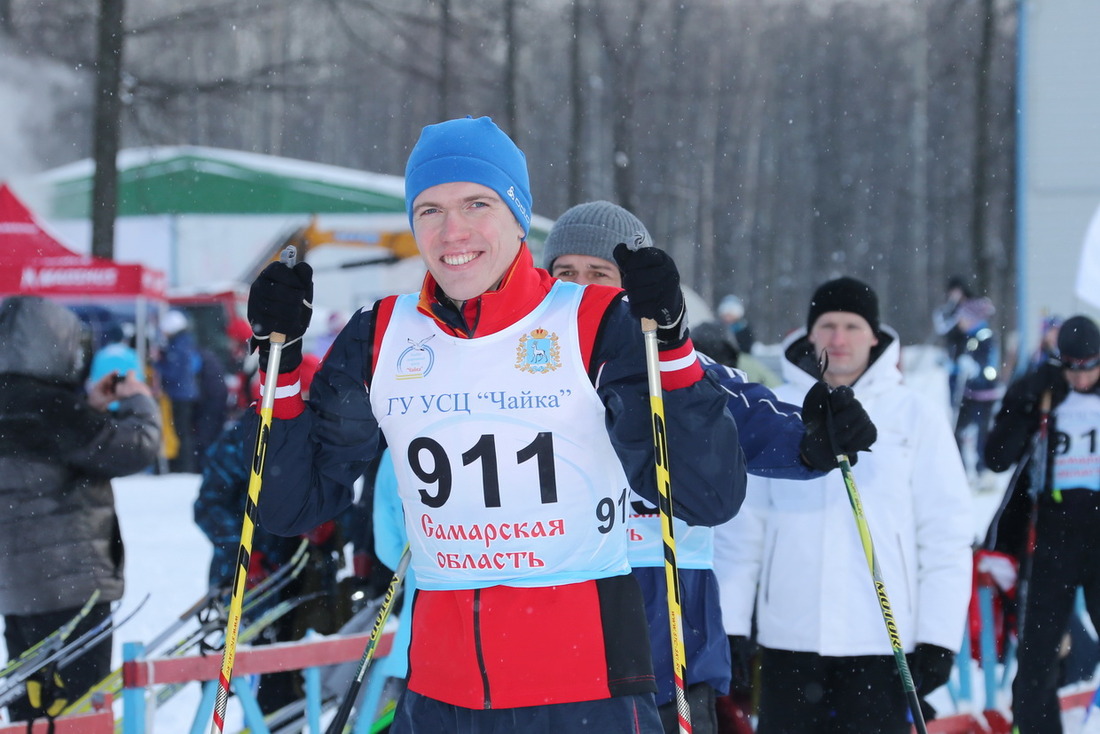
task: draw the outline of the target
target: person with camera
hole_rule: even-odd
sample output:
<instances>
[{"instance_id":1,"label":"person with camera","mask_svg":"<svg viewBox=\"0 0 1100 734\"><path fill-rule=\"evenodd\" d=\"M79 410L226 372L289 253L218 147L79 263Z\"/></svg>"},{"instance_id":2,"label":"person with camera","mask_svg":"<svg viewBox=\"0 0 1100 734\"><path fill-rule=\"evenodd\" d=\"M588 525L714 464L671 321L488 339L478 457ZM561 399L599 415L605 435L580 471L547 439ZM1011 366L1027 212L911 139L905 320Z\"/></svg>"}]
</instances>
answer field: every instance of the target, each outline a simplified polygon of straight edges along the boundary
<instances>
[{"instance_id":1,"label":"person with camera","mask_svg":"<svg viewBox=\"0 0 1100 734\"><path fill-rule=\"evenodd\" d=\"M0 343L13 346L0 352L0 502L6 509L0 517L0 611L4 616L4 632L9 658L15 658L74 616L97 589L99 600L70 636L74 639L106 618L124 590L124 548L110 479L139 472L157 460L161 437L160 415L149 387L131 370L125 375L105 374L84 392L90 357L90 334L74 313L58 303L40 297L13 296L0 303ZM111 671L112 641L109 634L98 645L46 681L63 685L68 700L74 700ZM11 720L27 720L50 706L35 706L24 696L8 706Z\"/></svg>"}]
</instances>

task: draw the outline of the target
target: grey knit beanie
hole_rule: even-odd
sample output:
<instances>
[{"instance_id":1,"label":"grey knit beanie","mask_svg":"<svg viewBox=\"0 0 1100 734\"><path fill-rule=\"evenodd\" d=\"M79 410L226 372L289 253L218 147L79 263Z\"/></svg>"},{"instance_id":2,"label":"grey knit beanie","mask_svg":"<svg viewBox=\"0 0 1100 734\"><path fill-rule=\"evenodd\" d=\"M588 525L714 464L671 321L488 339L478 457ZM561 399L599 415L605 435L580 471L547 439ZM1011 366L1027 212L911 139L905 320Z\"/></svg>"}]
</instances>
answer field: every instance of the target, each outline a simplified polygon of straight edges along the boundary
<instances>
[{"instance_id":1,"label":"grey knit beanie","mask_svg":"<svg viewBox=\"0 0 1100 734\"><path fill-rule=\"evenodd\" d=\"M564 212L555 222L543 246L543 265L548 271L552 268L554 260L563 255L572 254L594 256L614 263L613 250L618 243L626 243L632 248L653 246L650 235L640 220L624 208L606 201L594 201L577 205Z\"/></svg>"}]
</instances>

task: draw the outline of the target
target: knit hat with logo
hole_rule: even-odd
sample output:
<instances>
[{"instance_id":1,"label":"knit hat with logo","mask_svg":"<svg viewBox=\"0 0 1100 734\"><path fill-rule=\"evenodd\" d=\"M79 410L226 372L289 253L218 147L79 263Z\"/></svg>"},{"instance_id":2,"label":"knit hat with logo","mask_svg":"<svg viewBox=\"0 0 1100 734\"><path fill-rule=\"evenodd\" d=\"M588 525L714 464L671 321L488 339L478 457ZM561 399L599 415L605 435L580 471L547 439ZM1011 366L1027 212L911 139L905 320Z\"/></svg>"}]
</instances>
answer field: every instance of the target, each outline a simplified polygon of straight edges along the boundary
<instances>
[{"instance_id":1,"label":"knit hat with logo","mask_svg":"<svg viewBox=\"0 0 1100 734\"><path fill-rule=\"evenodd\" d=\"M586 255L601 258L615 264L613 252L617 244L625 243L633 249L652 246L652 240L646 228L637 217L622 207L606 201L594 201L577 205L567 210L556 220L543 246L543 265L548 271L552 268L554 260L563 255Z\"/></svg>"},{"instance_id":2,"label":"knit hat with logo","mask_svg":"<svg viewBox=\"0 0 1100 734\"><path fill-rule=\"evenodd\" d=\"M485 186L493 190L511 210L526 236L530 228L532 205L528 172L525 155L505 133L488 117L466 117L426 126L408 158L405 175L406 208L412 225L414 200L426 189L443 183L470 182Z\"/></svg>"}]
</instances>

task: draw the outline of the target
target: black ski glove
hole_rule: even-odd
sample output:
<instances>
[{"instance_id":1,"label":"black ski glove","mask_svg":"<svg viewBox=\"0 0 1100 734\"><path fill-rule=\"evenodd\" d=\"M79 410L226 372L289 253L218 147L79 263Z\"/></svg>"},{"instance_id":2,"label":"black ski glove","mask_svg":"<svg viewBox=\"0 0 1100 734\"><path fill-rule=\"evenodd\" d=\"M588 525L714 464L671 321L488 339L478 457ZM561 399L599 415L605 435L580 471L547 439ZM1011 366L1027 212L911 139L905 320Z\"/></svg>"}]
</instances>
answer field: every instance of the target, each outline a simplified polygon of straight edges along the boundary
<instances>
[{"instance_id":1,"label":"black ski glove","mask_svg":"<svg viewBox=\"0 0 1100 734\"><path fill-rule=\"evenodd\" d=\"M917 694L923 698L948 682L954 663L955 655L952 651L930 643L918 643L913 652L906 655Z\"/></svg>"},{"instance_id":2,"label":"black ski glove","mask_svg":"<svg viewBox=\"0 0 1100 734\"><path fill-rule=\"evenodd\" d=\"M1061 366L1055 361L1048 361L1041 364L1010 387L1003 399L1002 412L1006 415L1014 416L1028 434L1035 433L1039 428L1041 417L1041 400L1044 393L1050 393L1052 409L1062 402L1068 394L1069 386Z\"/></svg>"},{"instance_id":3,"label":"black ski glove","mask_svg":"<svg viewBox=\"0 0 1100 734\"><path fill-rule=\"evenodd\" d=\"M659 348L663 350L676 348L683 345L687 338L684 298L680 289L680 281L676 264L668 254L656 247L643 247L633 251L624 243L619 243L612 253L621 272L623 285L632 315L639 319L650 319L656 322Z\"/></svg>"},{"instance_id":4,"label":"black ski glove","mask_svg":"<svg viewBox=\"0 0 1100 734\"><path fill-rule=\"evenodd\" d=\"M837 454L846 454L851 465L857 464L859 451L868 451L877 438L877 429L849 386L842 386L830 391L825 382L818 382L807 393L802 408L802 419L805 426L805 434L800 445L801 458L809 467L827 473L838 466Z\"/></svg>"},{"instance_id":5,"label":"black ski glove","mask_svg":"<svg viewBox=\"0 0 1100 734\"><path fill-rule=\"evenodd\" d=\"M311 266L303 262L292 267L280 262L267 265L253 283L249 291L247 314L254 334L250 342L252 350L259 350L260 368L266 372L270 346L269 338L272 331L286 335L286 341L281 354L279 371L283 373L290 372L299 366L302 360L302 338L308 328L312 314L313 287Z\"/></svg>"},{"instance_id":6,"label":"black ski glove","mask_svg":"<svg viewBox=\"0 0 1100 734\"><path fill-rule=\"evenodd\" d=\"M1039 365L1032 374L1027 377L1025 399L1033 406L1033 410L1038 414L1042 394L1046 392L1051 394L1051 408L1055 407L1065 399L1069 391L1069 385L1061 365L1052 361L1048 361Z\"/></svg>"},{"instance_id":7,"label":"black ski glove","mask_svg":"<svg viewBox=\"0 0 1100 734\"><path fill-rule=\"evenodd\" d=\"M731 680L730 687L731 693L737 693L746 694L751 692L752 686L752 661L756 651L756 644L746 636L740 635L730 635L728 639L731 656Z\"/></svg>"}]
</instances>

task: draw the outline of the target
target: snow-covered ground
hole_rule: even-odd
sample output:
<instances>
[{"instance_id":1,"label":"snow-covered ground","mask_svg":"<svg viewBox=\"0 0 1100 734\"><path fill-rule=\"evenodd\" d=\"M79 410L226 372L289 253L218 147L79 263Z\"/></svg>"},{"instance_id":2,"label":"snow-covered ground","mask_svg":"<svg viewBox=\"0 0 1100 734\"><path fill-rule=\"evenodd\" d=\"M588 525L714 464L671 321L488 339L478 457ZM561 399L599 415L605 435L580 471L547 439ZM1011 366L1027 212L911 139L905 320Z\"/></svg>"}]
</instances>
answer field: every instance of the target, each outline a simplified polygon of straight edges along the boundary
<instances>
[{"instance_id":1,"label":"snow-covered ground","mask_svg":"<svg viewBox=\"0 0 1100 734\"><path fill-rule=\"evenodd\" d=\"M193 521L192 506L198 491L200 476L191 474L160 475L138 475L115 480L116 500L126 551L126 595L121 609L127 610L149 593L150 599L137 615L115 634L115 663L121 664L121 647L124 642L151 640L206 592L211 545ZM156 730L170 734L188 731L198 707L200 693L198 683L192 685L164 705L156 716Z\"/></svg>"},{"instance_id":2,"label":"snow-covered ground","mask_svg":"<svg viewBox=\"0 0 1100 734\"><path fill-rule=\"evenodd\" d=\"M116 664L121 662L121 645L127 641L149 641L205 592L210 546L192 520L192 505L198 490L199 476L186 474L166 475L142 474L115 480L116 499L126 550L126 594L121 607L123 612L131 609L148 593L149 601L115 636ZM155 713L154 731L176 734L190 730L199 702L198 685L192 684ZM942 395L946 403L946 380L937 369L933 353L915 350L907 353L904 365L907 382L933 396ZM997 487L993 491L975 494L975 539L982 537L1002 495L1007 475L999 475ZM982 681L980 672L975 668L973 677L974 703L962 702L956 708L944 687L933 695L932 701L942 715L962 711L976 711L982 708ZM226 733L239 731L241 716L232 698L227 715ZM1081 731L1079 710L1067 717L1067 734L1076 734Z\"/></svg>"}]
</instances>

